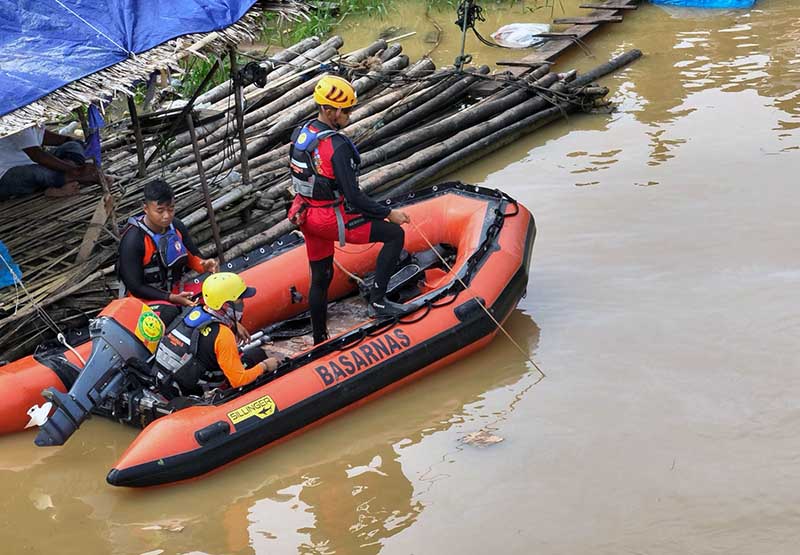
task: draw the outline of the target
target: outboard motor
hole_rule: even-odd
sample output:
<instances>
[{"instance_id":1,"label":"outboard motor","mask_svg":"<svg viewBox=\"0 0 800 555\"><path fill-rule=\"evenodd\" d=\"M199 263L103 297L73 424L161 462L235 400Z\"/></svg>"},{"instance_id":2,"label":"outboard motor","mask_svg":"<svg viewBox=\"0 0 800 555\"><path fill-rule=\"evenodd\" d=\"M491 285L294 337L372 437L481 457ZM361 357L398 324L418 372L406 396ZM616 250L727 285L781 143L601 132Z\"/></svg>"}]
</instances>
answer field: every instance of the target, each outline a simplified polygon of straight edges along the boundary
<instances>
[{"instance_id":1,"label":"outboard motor","mask_svg":"<svg viewBox=\"0 0 800 555\"><path fill-rule=\"evenodd\" d=\"M92 350L89 358L68 393L63 393L52 387L43 391L42 395L57 408L41 427L35 441L37 446L52 446L64 444L90 414L92 410L125 385L125 374L121 371L130 359L147 360L156 348L164 332L163 322L147 305L132 297L114 300L90 325L89 329L92 342Z\"/></svg>"}]
</instances>

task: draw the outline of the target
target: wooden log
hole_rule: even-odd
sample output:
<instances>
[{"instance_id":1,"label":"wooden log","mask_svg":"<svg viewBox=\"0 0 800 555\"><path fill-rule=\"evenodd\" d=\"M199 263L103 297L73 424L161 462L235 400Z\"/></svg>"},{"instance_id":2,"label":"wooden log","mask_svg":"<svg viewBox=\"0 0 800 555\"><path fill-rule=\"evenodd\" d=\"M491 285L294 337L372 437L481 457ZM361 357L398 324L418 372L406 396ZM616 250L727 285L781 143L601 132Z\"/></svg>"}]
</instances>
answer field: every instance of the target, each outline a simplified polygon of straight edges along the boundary
<instances>
[{"instance_id":1,"label":"wooden log","mask_svg":"<svg viewBox=\"0 0 800 555\"><path fill-rule=\"evenodd\" d=\"M548 104L540 98L534 98L521 103L499 115L457 133L447 139L415 152L402 160L383 166L361 177L359 182L363 191L369 192L388 182L421 169L434 163L445 156L496 131L514 123L541 110L543 106Z\"/></svg>"},{"instance_id":2,"label":"wooden log","mask_svg":"<svg viewBox=\"0 0 800 555\"><path fill-rule=\"evenodd\" d=\"M144 152L144 146L141 129L135 102L132 96L127 95L127 102L135 139L137 159L138 161L138 177L144 177L146 173L145 157Z\"/></svg>"},{"instance_id":3,"label":"wooden log","mask_svg":"<svg viewBox=\"0 0 800 555\"><path fill-rule=\"evenodd\" d=\"M217 249L217 253L220 258L220 263L224 263L222 245L219 228L217 224L213 205L209 191L208 185L200 156L199 148L196 139L194 125L191 112L187 116L187 123L194 148L196 163L200 180L207 211L207 216L212 230L214 239Z\"/></svg>"},{"instance_id":4,"label":"wooden log","mask_svg":"<svg viewBox=\"0 0 800 555\"><path fill-rule=\"evenodd\" d=\"M418 91L431 86L446 77L449 73L442 72L433 73L435 66L429 58L424 58L411 66L405 74L405 78L417 78L427 76L427 80L414 82L379 96L371 98L368 102L363 102L359 98L359 103L351 114L349 126L386 109L402 99Z\"/></svg>"},{"instance_id":5,"label":"wooden log","mask_svg":"<svg viewBox=\"0 0 800 555\"><path fill-rule=\"evenodd\" d=\"M440 160L398 184L380 197L384 198L393 195L403 194L429 183L445 173L467 164L508 144L523 134L528 133L545 124L562 117L563 110L568 112L578 108L574 103L563 103L562 105L549 108L536 113L506 127L498 130L466 146L451 153ZM621 55L575 79L571 87L583 87L595 80L616 70L641 57L642 53L638 50L632 50Z\"/></svg>"},{"instance_id":6,"label":"wooden log","mask_svg":"<svg viewBox=\"0 0 800 555\"><path fill-rule=\"evenodd\" d=\"M245 98L246 102L249 106L258 104L263 96L269 91L270 85L279 86L292 75L315 67L336 55L343 44L343 39L339 36L333 36L316 47L301 53L291 62L277 69L267 76L268 86L262 89L254 87ZM225 100L222 99L211 107L218 109L225 109L221 104ZM329 53L333 51L333 56Z\"/></svg>"},{"instance_id":7,"label":"wooden log","mask_svg":"<svg viewBox=\"0 0 800 555\"><path fill-rule=\"evenodd\" d=\"M522 89L514 91L509 94L474 105L437 123L419 127L401 135L382 145L362 154L362 167L365 168L382 160L386 160L402 152L410 149L424 142L449 135L456 131L461 130L486 120L519 104L532 96L532 91ZM547 88L553 86L558 80L557 74L548 74L535 82L536 87ZM547 101L541 100L542 109L547 105Z\"/></svg>"},{"instance_id":8,"label":"wooden log","mask_svg":"<svg viewBox=\"0 0 800 555\"><path fill-rule=\"evenodd\" d=\"M579 5L579 8L597 10L634 10L638 9L638 5L629 5L617 3L609 3L605 4L583 4Z\"/></svg>"},{"instance_id":9,"label":"wooden log","mask_svg":"<svg viewBox=\"0 0 800 555\"><path fill-rule=\"evenodd\" d=\"M268 127L269 117L295 104L300 97L310 95L316 80L300 84L303 78L298 76L292 80L273 87L267 86L268 92L262 99L270 98L269 103L255 110L248 112L245 116L244 126L246 134L251 136L259 131ZM217 148L219 142L227 137L230 132L227 119L220 122L215 122L212 126L204 127L204 134L200 141L205 153L211 148ZM175 162L171 165L171 169L186 166L185 156L190 145L179 148L174 154ZM336 50L332 48L323 53L323 59L329 59L336 54Z\"/></svg>"},{"instance_id":10,"label":"wooden log","mask_svg":"<svg viewBox=\"0 0 800 555\"><path fill-rule=\"evenodd\" d=\"M354 138L358 145L368 148L403 130L411 127L443 106L448 105L464 95L469 87L479 79L475 76L468 73L439 94L432 95L427 100L417 104L410 102L392 109L385 119L390 119L391 116L404 112L403 114L377 129ZM481 66L475 73L486 75L489 70L488 66Z\"/></svg>"},{"instance_id":11,"label":"wooden log","mask_svg":"<svg viewBox=\"0 0 800 555\"><path fill-rule=\"evenodd\" d=\"M106 222L114 209L114 201L113 197L110 193L106 193L99 199L93 216L79 248L76 262L81 263L85 262L91 254Z\"/></svg>"},{"instance_id":12,"label":"wooden log","mask_svg":"<svg viewBox=\"0 0 800 555\"><path fill-rule=\"evenodd\" d=\"M302 80L302 76L298 75L288 80L282 78L294 73L298 73L305 68L318 65L317 60L327 61L338 54L338 49L343 43L341 37L335 36L320 45L305 52L299 52L298 55L304 59L296 65L288 64L278 68L267 76L268 83L265 88L256 90L246 100L248 104L248 109L255 103L262 99L270 99L279 97ZM213 122L197 127L197 135L201 145L204 146L219 139L219 134L206 141L205 137L227 124L224 119L221 121ZM191 142L187 132L175 136L174 147L181 150L176 150L176 156L187 156L190 152ZM222 111L228 111L227 95L210 108ZM314 59L305 59L306 55ZM222 137L225 134L223 128ZM246 120L246 125L250 124Z\"/></svg>"},{"instance_id":13,"label":"wooden log","mask_svg":"<svg viewBox=\"0 0 800 555\"><path fill-rule=\"evenodd\" d=\"M320 45L320 39L317 37L310 37L299 42L270 57L270 62L274 62L274 64L265 64L268 71L270 67L274 67L270 73L283 66L295 58L301 53ZM232 94L232 83L230 79L223 83L209 90L198 97L196 104L214 103Z\"/></svg>"},{"instance_id":14,"label":"wooden log","mask_svg":"<svg viewBox=\"0 0 800 555\"><path fill-rule=\"evenodd\" d=\"M273 120L268 130L262 135L248 145L249 154L254 156L275 144L281 136L285 134L306 119L310 118L316 111L316 105L312 97L305 100L286 110ZM357 92L361 92L375 86L375 77L383 72L399 70L408 65L408 56L400 55L383 64L380 71L373 72L362 78L355 80L352 84ZM220 172L228 169L234 165L221 154L209 159L208 164L212 167L216 164L220 164Z\"/></svg>"},{"instance_id":15,"label":"wooden log","mask_svg":"<svg viewBox=\"0 0 800 555\"><path fill-rule=\"evenodd\" d=\"M637 49L633 49L622 54L612 59L608 62L596 67L589 71L577 77L571 84L571 88L576 89L590 84L600 78L610 74L619 69L638 59L642 56L642 52Z\"/></svg>"},{"instance_id":16,"label":"wooden log","mask_svg":"<svg viewBox=\"0 0 800 555\"><path fill-rule=\"evenodd\" d=\"M286 211L282 211L271 216L270 221L274 223L265 231L257 234L229 249L225 254L230 259L245 254L286 234L297 228L290 221L286 219Z\"/></svg>"},{"instance_id":17,"label":"wooden log","mask_svg":"<svg viewBox=\"0 0 800 555\"><path fill-rule=\"evenodd\" d=\"M355 51L344 57L344 61L347 63L353 64L361 61L370 56L372 56L387 48L387 44L384 39L380 39L363 48Z\"/></svg>"},{"instance_id":18,"label":"wooden log","mask_svg":"<svg viewBox=\"0 0 800 555\"><path fill-rule=\"evenodd\" d=\"M519 121L488 135L449 154L442 159L394 186L388 191L381 194L378 198L385 198L406 193L430 183L442 176L485 156L490 153L512 142L522 135L531 132L544 125L563 117L564 111L568 112L576 109L574 105L569 103L565 103L561 106L555 106L531 115Z\"/></svg>"},{"instance_id":19,"label":"wooden log","mask_svg":"<svg viewBox=\"0 0 800 555\"><path fill-rule=\"evenodd\" d=\"M214 211L222 210L248 194L253 190L253 185L241 185L234 188L230 191L212 201L211 208ZM210 212L206 206L195 211L180 219L184 224L190 227L204 221Z\"/></svg>"},{"instance_id":20,"label":"wooden log","mask_svg":"<svg viewBox=\"0 0 800 555\"><path fill-rule=\"evenodd\" d=\"M385 94L358 107L352 113L350 123L346 129L348 134L353 127L353 123L379 112L401 100L417 87L429 87L436 81L430 80L410 84L393 92ZM261 167L261 171L270 171L285 167L289 149L289 143L276 149L272 149L253 159L251 164L255 167ZM405 74L406 77L414 78L423 76L433 69L433 63L427 58L410 67ZM314 82L308 90L296 95L298 100L312 93ZM446 75L442 73L438 78L443 79Z\"/></svg>"}]
</instances>

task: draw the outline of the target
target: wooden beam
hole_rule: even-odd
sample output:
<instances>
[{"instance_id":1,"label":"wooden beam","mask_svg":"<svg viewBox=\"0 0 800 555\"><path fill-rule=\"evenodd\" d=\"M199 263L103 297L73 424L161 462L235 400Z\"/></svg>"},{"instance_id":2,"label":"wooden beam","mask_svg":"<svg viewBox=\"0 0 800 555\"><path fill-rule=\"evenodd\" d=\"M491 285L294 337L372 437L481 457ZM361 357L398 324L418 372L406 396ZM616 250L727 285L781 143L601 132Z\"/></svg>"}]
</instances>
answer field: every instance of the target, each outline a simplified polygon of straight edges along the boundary
<instances>
[{"instance_id":1,"label":"wooden beam","mask_svg":"<svg viewBox=\"0 0 800 555\"><path fill-rule=\"evenodd\" d=\"M583 40L593 31L600 27L603 21L599 21L595 24L591 25L575 25L564 30L564 33L549 33L553 36L551 40L547 40L541 45L531 54L522 58L520 61L534 63L542 61L547 61L554 62L562 53L578 44L577 40L563 40L557 35L563 35L563 39L579 39ZM606 2L605 4L611 3L621 6L631 6L639 4L639 0L613 0L613 2ZM526 67L512 67L509 71L518 76L526 73L531 70Z\"/></svg>"},{"instance_id":2,"label":"wooden beam","mask_svg":"<svg viewBox=\"0 0 800 555\"><path fill-rule=\"evenodd\" d=\"M621 16L605 16L593 17L590 16L586 17L577 17L557 18L553 20L553 24L589 25L595 25L603 23L614 23L621 22L624 18Z\"/></svg>"},{"instance_id":3,"label":"wooden beam","mask_svg":"<svg viewBox=\"0 0 800 555\"><path fill-rule=\"evenodd\" d=\"M602 10L634 10L638 9L638 5L611 4L582 4L578 7L585 9Z\"/></svg>"},{"instance_id":4,"label":"wooden beam","mask_svg":"<svg viewBox=\"0 0 800 555\"><path fill-rule=\"evenodd\" d=\"M193 113L191 112L186 115L186 121L190 136L202 189L207 211L207 214L211 228L213 237L217 250L217 257L221 266L225 261L220 234L219 227L216 218L203 165L203 161L197 139L193 118Z\"/></svg>"},{"instance_id":5,"label":"wooden beam","mask_svg":"<svg viewBox=\"0 0 800 555\"><path fill-rule=\"evenodd\" d=\"M567 33L549 32L547 33L541 33L533 35L532 36L537 38L541 38L547 40L574 40L578 38L578 33Z\"/></svg>"},{"instance_id":6,"label":"wooden beam","mask_svg":"<svg viewBox=\"0 0 800 555\"><path fill-rule=\"evenodd\" d=\"M129 95L127 97L127 102L135 139L137 159L138 159L138 167L137 176L141 178L145 177L146 171L144 147L140 123L136 106L133 96Z\"/></svg>"},{"instance_id":7,"label":"wooden beam","mask_svg":"<svg viewBox=\"0 0 800 555\"><path fill-rule=\"evenodd\" d=\"M113 213L114 205L114 201L113 196L109 193L104 193L98 202L88 228L82 240L76 259L76 263L82 263L88 260L105 224L109 217Z\"/></svg>"},{"instance_id":8,"label":"wooden beam","mask_svg":"<svg viewBox=\"0 0 800 555\"><path fill-rule=\"evenodd\" d=\"M544 65L548 66L553 64L553 62L545 61L532 62L514 61L499 61L495 62L497 66L522 67L529 68L535 68Z\"/></svg>"}]
</instances>

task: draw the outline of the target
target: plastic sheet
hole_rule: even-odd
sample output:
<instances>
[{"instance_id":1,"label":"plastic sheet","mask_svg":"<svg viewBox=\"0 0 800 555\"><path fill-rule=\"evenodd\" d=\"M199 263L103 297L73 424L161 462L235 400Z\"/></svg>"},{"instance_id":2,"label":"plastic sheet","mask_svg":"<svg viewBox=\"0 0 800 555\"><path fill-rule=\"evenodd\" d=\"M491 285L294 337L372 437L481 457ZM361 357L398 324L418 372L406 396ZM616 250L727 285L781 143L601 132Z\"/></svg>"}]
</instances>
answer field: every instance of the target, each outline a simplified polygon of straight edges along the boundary
<instances>
[{"instance_id":1,"label":"plastic sheet","mask_svg":"<svg viewBox=\"0 0 800 555\"><path fill-rule=\"evenodd\" d=\"M21 281L22 273L18 265L13 260L5 245L0 240L0 289L4 288L11 285L16 281Z\"/></svg>"},{"instance_id":2,"label":"plastic sheet","mask_svg":"<svg viewBox=\"0 0 800 555\"><path fill-rule=\"evenodd\" d=\"M498 44L511 48L526 48L531 47L543 42L543 39L533 36L540 33L550 32L550 28L549 24L526 23L513 23L504 26L494 32L491 36Z\"/></svg>"},{"instance_id":3,"label":"plastic sheet","mask_svg":"<svg viewBox=\"0 0 800 555\"><path fill-rule=\"evenodd\" d=\"M153 48L171 39L187 34L220 30L238 21L256 0L82 0L0 0L0 116L33 102L67 84Z\"/></svg>"}]
</instances>

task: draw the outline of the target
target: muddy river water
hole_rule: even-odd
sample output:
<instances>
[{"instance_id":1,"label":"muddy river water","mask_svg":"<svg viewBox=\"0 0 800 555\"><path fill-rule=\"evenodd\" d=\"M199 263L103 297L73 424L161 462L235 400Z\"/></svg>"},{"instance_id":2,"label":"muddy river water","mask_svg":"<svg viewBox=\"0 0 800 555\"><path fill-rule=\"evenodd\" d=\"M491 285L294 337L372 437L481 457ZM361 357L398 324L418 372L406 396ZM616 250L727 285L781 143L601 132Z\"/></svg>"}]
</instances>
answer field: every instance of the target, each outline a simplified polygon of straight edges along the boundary
<instances>
[{"instance_id":1,"label":"muddy river water","mask_svg":"<svg viewBox=\"0 0 800 555\"><path fill-rule=\"evenodd\" d=\"M502 337L478 354L202 480L180 486L143 491L118 490L104 484L105 473L134 437L136 431L95 418L63 448L40 449L29 434L0 439L0 553L121 554L411 553L618 554L793 554L800 550L800 351L797 340L800 329L800 4L794 0L760 0L751 11L670 11L648 4L586 38L593 59L576 47L555 68L587 70L632 47L646 55L628 68L602 80L618 109L611 115L577 115L539 131L451 176L508 192L534 211L539 229L527 294L507 323L508 330L548 375L540 384L530 362ZM410 3L384 17L353 21L343 32L346 48L363 46L389 26L397 34L416 29L419 35L402 43L413 60L433 46L424 40L433 27L420 4ZM551 10L527 1L501 11L494 4L481 28L487 35L504 22L548 20ZM432 13L444 31L434 55L438 67L452 62L460 42L452 13ZM478 64L522 56L481 47L473 37L466 44ZM504 441L484 448L465 443L462 438L481 430ZM554 2L554 16L580 14L577 0Z\"/></svg>"}]
</instances>

